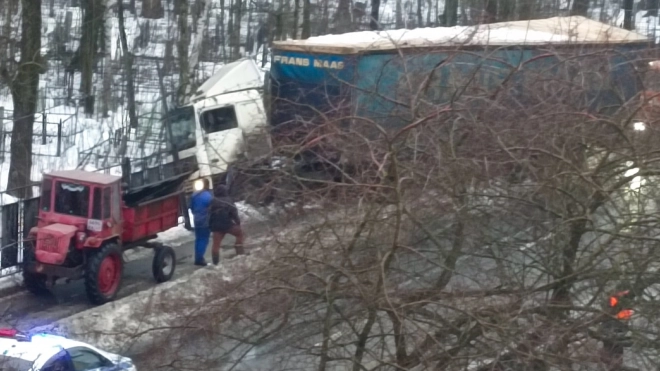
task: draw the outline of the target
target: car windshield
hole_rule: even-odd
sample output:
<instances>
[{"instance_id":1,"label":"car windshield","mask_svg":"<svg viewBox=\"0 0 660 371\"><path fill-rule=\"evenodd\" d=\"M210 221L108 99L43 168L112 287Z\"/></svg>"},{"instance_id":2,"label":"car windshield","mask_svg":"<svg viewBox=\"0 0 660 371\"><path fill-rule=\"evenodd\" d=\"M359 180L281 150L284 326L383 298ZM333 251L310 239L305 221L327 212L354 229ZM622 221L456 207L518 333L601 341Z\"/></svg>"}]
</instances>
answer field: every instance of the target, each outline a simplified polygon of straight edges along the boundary
<instances>
[{"instance_id":1,"label":"car windshield","mask_svg":"<svg viewBox=\"0 0 660 371\"><path fill-rule=\"evenodd\" d=\"M183 150L195 147L196 145L195 122L195 112L193 106L187 106L185 107L177 108L170 111L166 124L169 124L171 129L172 137L171 143L179 150Z\"/></svg>"},{"instance_id":2,"label":"car windshield","mask_svg":"<svg viewBox=\"0 0 660 371\"><path fill-rule=\"evenodd\" d=\"M90 188L87 186L66 182L57 182L55 201L55 212L57 213L83 217L88 217Z\"/></svg>"},{"instance_id":3,"label":"car windshield","mask_svg":"<svg viewBox=\"0 0 660 371\"><path fill-rule=\"evenodd\" d=\"M19 358L2 355L0 355L0 371L30 371L33 364L33 362L27 361Z\"/></svg>"}]
</instances>

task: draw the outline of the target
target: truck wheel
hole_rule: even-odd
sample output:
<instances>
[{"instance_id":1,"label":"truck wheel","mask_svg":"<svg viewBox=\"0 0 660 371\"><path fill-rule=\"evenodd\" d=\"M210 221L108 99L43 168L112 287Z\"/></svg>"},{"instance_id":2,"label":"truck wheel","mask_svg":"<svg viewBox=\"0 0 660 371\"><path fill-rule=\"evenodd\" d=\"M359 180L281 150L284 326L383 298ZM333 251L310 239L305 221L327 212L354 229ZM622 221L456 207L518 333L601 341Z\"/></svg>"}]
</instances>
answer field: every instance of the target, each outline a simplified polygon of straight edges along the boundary
<instances>
[{"instance_id":1,"label":"truck wheel","mask_svg":"<svg viewBox=\"0 0 660 371\"><path fill-rule=\"evenodd\" d=\"M176 265L176 256L174 251L171 247L167 246L162 246L164 247L157 248L155 254L153 261L152 268L153 275L155 279L158 283L162 283L170 280L174 273Z\"/></svg>"},{"instance_id":2,"label":"truck wheel","mask_svg":"<svg viewBox=\"0 0 660 371\"><path fill-rule=\"evenodd\" d=\"M86 291L89 299L93 304L100 305L113 300L117 293L121 282L123 267L122 254L120 249L116 243L108 243L103 246L97 251L90 254L88 260L85 272L85 281Z\"/></svg>"},{"instance_id":3,"label":"truck wheel","mask_svg":"<svg viewBox=\"0 0 660 371\"><path fill-rule=\"evenodd\" d=\"M47 286L47 277L42 274L30 272L26 269L27 265L36 261L34 253L34 248L31 244L24 249L23 260L23 268L22 272L23 280L24 285L28 291L35 295L40 296L46 295L50 293L50 291Z\"/></svg>"}]
</instances>

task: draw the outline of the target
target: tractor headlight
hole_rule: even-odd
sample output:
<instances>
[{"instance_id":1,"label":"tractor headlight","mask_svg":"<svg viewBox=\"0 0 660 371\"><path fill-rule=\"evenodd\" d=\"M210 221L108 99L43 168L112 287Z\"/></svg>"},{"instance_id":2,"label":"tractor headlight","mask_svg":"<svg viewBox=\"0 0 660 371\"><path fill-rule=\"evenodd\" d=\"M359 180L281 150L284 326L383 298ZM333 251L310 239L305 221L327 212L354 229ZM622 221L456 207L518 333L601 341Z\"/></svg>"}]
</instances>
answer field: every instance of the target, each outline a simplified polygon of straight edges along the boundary
<instances>
[{"instance_id":1,"label":"tractor headlight","mask_svg":"<svg viewBox=\"0 0 660 371\"><path fill-rule=\"evenodd\" d=\"M202 179L199 179L194 182L194 188L196 191L200 191L204 189L204 183Z\"/></svg>"}]
</instances>

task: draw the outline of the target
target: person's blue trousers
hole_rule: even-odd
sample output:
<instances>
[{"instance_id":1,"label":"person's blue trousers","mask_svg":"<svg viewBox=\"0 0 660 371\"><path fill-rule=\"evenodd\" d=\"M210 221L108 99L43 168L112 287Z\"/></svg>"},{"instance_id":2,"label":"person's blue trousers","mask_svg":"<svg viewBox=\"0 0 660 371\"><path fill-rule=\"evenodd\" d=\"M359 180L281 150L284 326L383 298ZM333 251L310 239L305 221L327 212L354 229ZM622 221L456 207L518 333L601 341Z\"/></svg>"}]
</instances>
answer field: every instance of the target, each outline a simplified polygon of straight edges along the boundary
<instances>
[{"instance_id":1,"label":"person's blue trousers","mask_svg":"<svg viewBox=\"0 0 660 371\"><path fill-rule=\"evenodd\" d=\"M206 252L210 237L210 228L195 228L195 263L202 262L204 259L205 252Z\"/></svg>"}]
</instances>

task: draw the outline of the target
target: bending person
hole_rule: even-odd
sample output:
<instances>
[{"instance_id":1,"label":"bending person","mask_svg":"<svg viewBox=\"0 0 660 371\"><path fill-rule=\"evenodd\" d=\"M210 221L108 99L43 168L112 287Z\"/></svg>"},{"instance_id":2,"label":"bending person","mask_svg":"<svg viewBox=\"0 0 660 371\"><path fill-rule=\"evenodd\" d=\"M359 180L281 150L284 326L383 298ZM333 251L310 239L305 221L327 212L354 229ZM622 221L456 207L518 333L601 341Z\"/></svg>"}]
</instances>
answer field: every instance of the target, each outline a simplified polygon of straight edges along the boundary
<instances>
[{"instance_id":1,"label":"bending person","mask_svg":"<svg viewBox=\"0 0 660 371\"><path fill-rule=\"evenodd\" d=\"M220 255L221 243L227 233L235 237L235 249L237 255L250 255L245 252L243 247L244 237L239 218L238 211L233 201L228 195L228 191L226 185L220 185L214 189L214 198L211 203L210 208L209 227L213 235L212 259L215 265L219 264L220 260Z\"/></svg>"}]
</instances>

